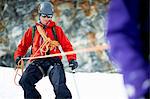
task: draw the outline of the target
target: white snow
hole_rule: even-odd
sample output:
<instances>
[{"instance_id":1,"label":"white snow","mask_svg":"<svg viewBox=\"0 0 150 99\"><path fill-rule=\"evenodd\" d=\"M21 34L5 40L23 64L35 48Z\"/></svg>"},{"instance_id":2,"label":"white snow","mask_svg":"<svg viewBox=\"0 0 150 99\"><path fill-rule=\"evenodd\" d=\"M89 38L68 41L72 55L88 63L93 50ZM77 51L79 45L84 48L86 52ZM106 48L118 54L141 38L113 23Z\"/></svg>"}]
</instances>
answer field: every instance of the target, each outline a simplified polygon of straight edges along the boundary
<instances>
[{"instance_id":1,"label":"white snow","mask_svg":"<svg viewBox=\"0 0 150 99\"><path fill-rule=\"evenodd\" d=\"M107 73L97 73L99 72L93 73L76 73L74 74L66 72L67 84L67 85L71 91L73 98L74 99L127 99L127 96L124 88L122 75L121 74L113 73L115 74ZM11 68L1 67L0 68L0 99L23 99L23 91L21 87L14 84L14 80L15 70ZM43 79L38 82L36 87L41 94L42 95L42 99L54 99L55 95L54 96L53 88L48 78L49 77L44 77ZM16 79L19 80L19 78Z\"/></svg>"}]
</instances>

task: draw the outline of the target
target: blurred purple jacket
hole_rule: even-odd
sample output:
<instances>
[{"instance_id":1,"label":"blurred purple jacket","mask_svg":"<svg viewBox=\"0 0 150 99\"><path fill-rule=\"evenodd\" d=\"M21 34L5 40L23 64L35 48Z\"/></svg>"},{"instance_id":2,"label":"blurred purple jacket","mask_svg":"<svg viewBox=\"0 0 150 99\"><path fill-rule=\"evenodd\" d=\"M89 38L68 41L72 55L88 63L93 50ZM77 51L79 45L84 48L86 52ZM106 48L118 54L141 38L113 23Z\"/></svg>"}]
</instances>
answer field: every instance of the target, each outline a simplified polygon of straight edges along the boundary
<instances>
[{"instance_id":1,"label":"blurred purple jacket","mask_svg":"<svg viewBox=\"0 0 150 99\"><path fill-rule=\"evenodd\" d=\"M141 96L142 98L147 91L148 93L148 89L150 86L150 78L149 76L150 66L148 62L149 50L149 13L148 15L149 7L149 1L147 0L110 0L110 2L108 12L108 21L107 34L107 38L109 42L111 47L110 51L110 55L112 58L118 65L124 77L124 81L129 97L129 99L139 99Z\"/></svg>"}]
</instances>

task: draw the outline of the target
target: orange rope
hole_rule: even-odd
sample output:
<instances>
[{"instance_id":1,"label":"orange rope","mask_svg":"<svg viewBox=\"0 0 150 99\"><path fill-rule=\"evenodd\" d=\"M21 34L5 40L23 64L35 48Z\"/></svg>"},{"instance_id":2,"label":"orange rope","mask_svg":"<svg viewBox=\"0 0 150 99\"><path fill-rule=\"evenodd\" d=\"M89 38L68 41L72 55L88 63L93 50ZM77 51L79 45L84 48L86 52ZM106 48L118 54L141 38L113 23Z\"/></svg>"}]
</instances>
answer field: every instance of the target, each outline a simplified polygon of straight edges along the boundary
<instances>
[{"instance_id":1,"label":"orange rope","mask_svg":"<svg viewBox=\"0 0 150 99\"><path fill-rule=\"evenodd\" d=\"M16 72L14 77L14 81L15 85L19 86L20 85L16 83L16 81L17 75L21 76L23 73L24 66L24 62L22 58L20 61L19 59L18 65L16 67ZM21 69L21 74L17 73L19 72L19 69Z\"/></svg>"},{"instance_id":2,"label":"orange rope","mask_svg":"<svg viewBox=\"0 0 150 99\"><path fill-rule=\"evenodd\" d=\"M108 49L110 47L107 45L96 45L98 46L88 48L80 49L81 50L70 51L62 53L54 54L42 56L32 57L26 57L22 58L23 60L32 59L45 58L58 56L62 56L74 54L86 52L91 52L100 50L101 51Z\"/></svg>"}]
</instances>

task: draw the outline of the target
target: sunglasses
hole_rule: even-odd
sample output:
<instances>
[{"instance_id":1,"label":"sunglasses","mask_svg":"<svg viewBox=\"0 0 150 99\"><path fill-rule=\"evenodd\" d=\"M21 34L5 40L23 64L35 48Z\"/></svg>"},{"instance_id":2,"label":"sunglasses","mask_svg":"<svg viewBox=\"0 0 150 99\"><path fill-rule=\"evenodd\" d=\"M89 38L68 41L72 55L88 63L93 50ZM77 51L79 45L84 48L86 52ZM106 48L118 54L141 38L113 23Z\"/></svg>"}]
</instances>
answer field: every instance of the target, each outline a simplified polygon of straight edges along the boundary
<instances>
[{"instance_id":1,"label":"sunglasses","mask_svg":"<svg viewBox=\"0 0 150 99\"><path fill-rule=\"evenodd\" d=\"M48 18L52 18L54 16L50 14L42 14L39 16L43 16L41 17L46 18L47 17Z\"/></svg>"}]
</instances>

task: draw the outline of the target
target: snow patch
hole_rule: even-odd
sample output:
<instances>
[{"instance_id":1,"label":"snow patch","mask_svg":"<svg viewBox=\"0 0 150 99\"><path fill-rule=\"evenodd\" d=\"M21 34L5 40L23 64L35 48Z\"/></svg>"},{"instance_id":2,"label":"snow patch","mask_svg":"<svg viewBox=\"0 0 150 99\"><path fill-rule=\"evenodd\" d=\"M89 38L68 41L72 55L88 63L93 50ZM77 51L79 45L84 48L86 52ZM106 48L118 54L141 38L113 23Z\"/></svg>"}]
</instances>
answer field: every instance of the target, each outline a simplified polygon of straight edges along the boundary
<instances>
[{"instance_id":1,"label":"snow patch","mask_svg":"<svg viewBox=\"0 0 150 99\"><path fill-rule=\"evenodd\" d=\"M97 73L99 72L93 73L76 73L74 74L66 72L67 84L71 92L73 97L72 99L127 99L127 95L123 84L123 78L121 74L116 74L118 73L113 74L109 73ZM15 70L11 68L1 67L0 68L0 99L23 99L23 91L21 87L14 84L14 80ZM49 77L44 77L43 79L39 81L36 85L36 87L41 94L42 95L42 99L54 99L55 97L53 90L53 88L48 78Z\"/></svg>"}]
</instances>

